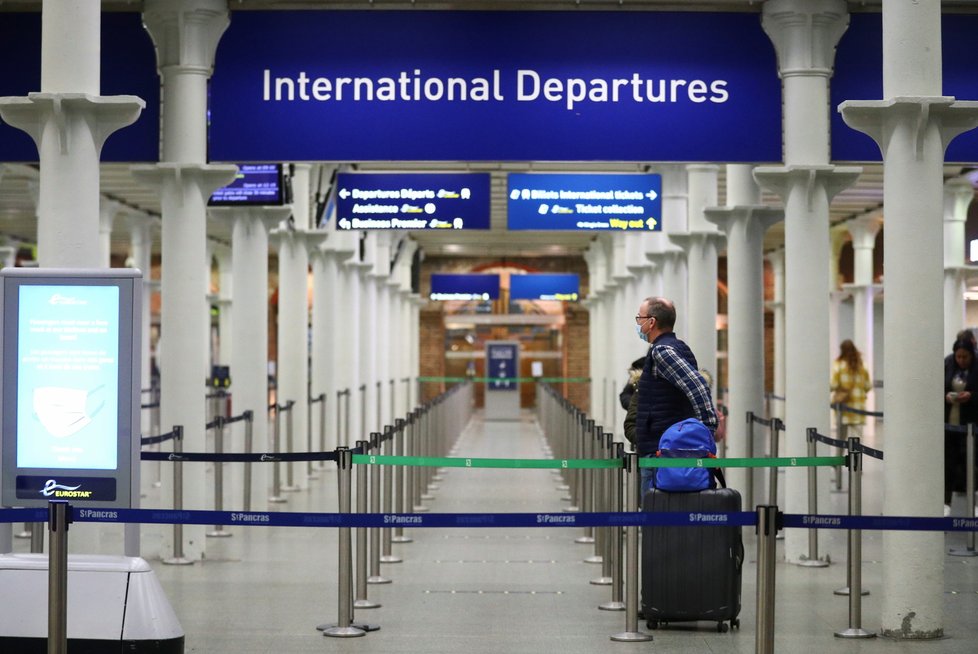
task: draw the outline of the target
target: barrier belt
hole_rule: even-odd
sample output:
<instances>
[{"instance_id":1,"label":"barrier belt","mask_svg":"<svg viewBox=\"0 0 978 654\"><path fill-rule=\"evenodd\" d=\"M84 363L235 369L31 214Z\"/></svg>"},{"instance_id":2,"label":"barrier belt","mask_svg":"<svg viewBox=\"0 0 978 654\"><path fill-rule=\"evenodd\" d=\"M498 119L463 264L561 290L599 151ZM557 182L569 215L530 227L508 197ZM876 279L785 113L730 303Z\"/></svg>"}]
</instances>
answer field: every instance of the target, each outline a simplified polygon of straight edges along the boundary
<instances>
[{"instance_id":1,"label":"barrier belt","mask_svg":"<svg viewBox=\"0 0 978 654\"><path fill-rule=\"evenodd\" d=\"M852 451L859 452L880 460L884 460L884 455L883 451L872 448L859 443L857 447L849 450Z\"/></svg>"},{"instance_id":2,"label":"barrier belt","mask_svg":"<svg viewBox=\"0 0 978 654\"><path fill-rule=\"evenodd\" d=\"M227 425L246 420L247 416L247 413L243 413L237 416L224 419L224 424Z\"/></svg>"},{"instance_id":3,"label":"barrier belt","mask_svg":"<svg viewBox=\"0 0 978 654\"><path fill-rule=\"evenodd\" d=\"M450 377L425 376L417 378L419 382L447 382L460 383L469 381L476 382L486 382L490 383L497 382L515 382L532 383L536 382L549 383L586 383L591 381L591 378L579 377Z\"/></svg>"},{"instance_id":4,"label":"barrier belt","mask_svg":"<svg viewBox=\"0 0 978 654\"><path fill-rule=\"evenodd\" d=\"M842 403L830 405L835 409L841 412L867 416L883 418L883 413L859 409Z\"/></svg>"},{"instance_id":5,"label":"barrier belt","mask_svg":"<svg viewBox=\"0 0 978 654\"><path fill-rule=\"evenodd\" d=\"M944 430L947 432L962 434L967 434L967 425L955 425L944 423Z\"/></svg>"},{"instance_id":6,"label":"barrier belt","mask_svg":"<svg viewBox=\"0 0 978 654\"><path fill-rule=\"evenodd\" d=\"M185 452L181 453L163 452L152 452L144 451L140 453L141 460L148 461L175 461L198 462L284 462L307 461L335 461L337 456L335 451L306 453L234 453L222 454Z\"/></svg>"},{"instance_id":7,"label":"barrier belt","mask_svg":"<svg viewBox=\"0 0 978 654\"><path fill-rule=\"evenodd\" d=\"M377 455L354 455L353 464L400 465L418 467L455 467L478 468L537 469L598 469L621 468L623 462L619 459L514 459L439 457L413 457Z\"/></svg>"},{"instance_id":8,"label":"barrier belt","mask_svg":"<svg viewBox=\"0 0 978 654\"><path fill-rule=\"evenodd\" d=\"M175 438L175 431L168 432L170 433L149 437L141 437L140 441L141 445L151 445L161 443L171 439Z\"/></svg>"},{"instance_id":9,"label":"barrier belt","mask_svg":"<svg viewBox=\"0 0 978 654\"><path fill-rule=\"evenodd\" d=\"M752 414L752 421L766 427L771 427L771 420L769 419L762 418L756 415L757 414Z\"/></svg>"},{"instance_id":10,"label":"barrier belt","mask_svg":"<svg viewBox=\"0 0 978 654\"><path fill-rule=\"evenodd\" d=\"M785 401L787 397L781 396L779 396L775 394L771 393L764 396L768 399L779 401Z\"/></svg>"},{"instance_id":11,"label":"barrier belt","mask_svg":"<svg viewBox=\"0 0 978 654\"><path fill-rule=\"evenodd\" d=\"M844 449L848 449L848 441L836 439L823 435L817 432L814 432L813 437L816 441L839 448Z\"/></svg>"},{"instance_id":12,"label":"barrier belt","mask_svg":"<svg viewBox=\"0 0 978 654\"><path fill-rule=\"evenodd\" d=\"M209 431L209 430L213 429L223 422L221 418L216 418L213 420L205 424L205 431Z\"/></svg>"},{"instance_id":13,"label":"barrier belt","mask_svg":"<svg viewBox=\"0 0 978 654\"><path fill-rule=\"evenodd\" d=\"M141 409L156 408L160 406L160 402L158 401L156 402L141 404L140 407Z\"/></svg>"},{"instance_id":14,"label":"barrier belt","mask_svg":"<svg viewBox=\"0 0 978 654\"><path fill-rule=\"evenodd\" d=\"M789 457L767 458L731 458L727 459L707 458L702 459L690 458L667 458L645 457L639 459L639 468L648 468L697 467L708 468L753 468L776 467L816 467L845 465L845 456L824 456L822 457Z\"/></svg>"},{"instance_id":15,"label":"barrier belt","mask_svg":"<svg viewBox=\"0 0 978 654\"><path fill-rule=\"evenodd\" d=\"M177 510L156 509L86 508L71 507L71 518L74 522L254 526L376 528L399 526L426 528L490 527L495 528L552 527L610 527L633 526L672 527L692 526L701 527L740 527L757 525L757 517L755 512L677 512L655 513L647 512L595 513L427 513L423 514L385 513L362 514ZM978 532L978 518L959 518L782 514L783 528L866 530L891 531ZM48 508L0 509L0 523L29 522L48 522Z\"/></svg>"}]
</instances>

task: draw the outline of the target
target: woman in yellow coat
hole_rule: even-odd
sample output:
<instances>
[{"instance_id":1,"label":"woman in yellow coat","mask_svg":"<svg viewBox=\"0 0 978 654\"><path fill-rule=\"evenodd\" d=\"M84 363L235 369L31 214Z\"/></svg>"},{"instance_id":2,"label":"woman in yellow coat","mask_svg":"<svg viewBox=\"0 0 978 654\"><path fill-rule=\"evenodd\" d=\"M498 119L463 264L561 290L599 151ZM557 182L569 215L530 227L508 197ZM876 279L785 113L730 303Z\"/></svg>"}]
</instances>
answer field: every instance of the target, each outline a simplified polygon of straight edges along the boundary
<instances>
[{"instance_id":1,"label":"woman in yellow coat","mask_svg":"<svg viewBox=\"0 0 978 654\"><path fill-rule=\"evenodd\" d=\"M854 409L865 410L867 393L872 389L872 382L869 374L863 364L861 354L850 339L846 339L840 345L840 355L833 361L831 377L832 404L844 404ZM861 437L861 427L865 422L865 415L845 411L843 415L843 423L848 426L851 435Z\"/></svg>"}]
</instances>

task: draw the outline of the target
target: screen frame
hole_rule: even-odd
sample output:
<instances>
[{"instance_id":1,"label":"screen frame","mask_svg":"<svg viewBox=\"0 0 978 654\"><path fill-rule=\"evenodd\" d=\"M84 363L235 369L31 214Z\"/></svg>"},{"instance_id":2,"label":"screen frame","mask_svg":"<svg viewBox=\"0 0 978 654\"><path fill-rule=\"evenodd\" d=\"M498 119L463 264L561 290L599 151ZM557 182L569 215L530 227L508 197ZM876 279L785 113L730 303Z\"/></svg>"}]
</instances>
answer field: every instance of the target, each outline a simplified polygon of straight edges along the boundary
<instances>
[{"instance_id":1,"label":"screen frame","mask_svg":"<svg viewBox=\"0 0 978 654\"><path fill-rule=\"evenodd\" d=\"M214 200L214 195L223 189L233 185L238 181L237 177L229 184L214 191L208 199L207 206L214 207L239 207L262 206L283 206L286 202L285 178L284 167L282 163L272 162L248 162L246 163L237 163L239 174L243 174L243 166L275 166L277 175L277 193L276 200L272 202L251 200L245 201L223 200Z\"/></svg>"}]
</instances>

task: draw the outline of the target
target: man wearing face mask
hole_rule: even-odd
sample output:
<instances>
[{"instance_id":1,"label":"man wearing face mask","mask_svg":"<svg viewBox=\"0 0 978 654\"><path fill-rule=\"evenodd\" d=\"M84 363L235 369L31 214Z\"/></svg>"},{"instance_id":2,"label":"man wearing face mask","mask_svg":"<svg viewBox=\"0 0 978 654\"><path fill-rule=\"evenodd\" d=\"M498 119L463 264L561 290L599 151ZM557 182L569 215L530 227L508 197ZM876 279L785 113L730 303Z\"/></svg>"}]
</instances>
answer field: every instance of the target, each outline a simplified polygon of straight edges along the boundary
<instances>
[{"instance_id":1,"label":"man wearing face mask","mask_svg":"<svg viewBox=\"0 0 978 654\"><path fill-rule=\"evenodd\" d=\"M695 357L687 344L678 338L673 331L676 318L675 307L670 300L660 297L648 297L642 303L635 318L637 332L640 339L651 344L638 384L635 432L639 456L654 456L659 448L659 438L668 427L686 418L697 418L715 434L718 422L717 416L707 383L699 371ZM654 469L642 468L643 491L654 474Z\"/></svg>"}]
</instances>

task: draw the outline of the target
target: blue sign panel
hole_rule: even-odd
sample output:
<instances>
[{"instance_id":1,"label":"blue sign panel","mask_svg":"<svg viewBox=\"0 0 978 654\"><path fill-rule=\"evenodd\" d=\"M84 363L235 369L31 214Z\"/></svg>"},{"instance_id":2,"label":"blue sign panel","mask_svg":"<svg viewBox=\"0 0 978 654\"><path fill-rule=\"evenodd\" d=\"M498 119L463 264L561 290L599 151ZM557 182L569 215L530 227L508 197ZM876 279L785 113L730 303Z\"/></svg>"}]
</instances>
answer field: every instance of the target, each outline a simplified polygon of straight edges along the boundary
<instances>
[{"instance_id":1,"label":"blue sign panel","mask_svg":"<svg viewBox=\"0 0 978 654\"><path fill-rule=\"evenodd\" d=\"M339 173L337 177L336 209L338 228L346 230L374 229L387 230L466 229L490 229L490 177L488 173L410 173Z\"/></svg>"},{"instance_id":2,"label":"blue sign panel","mask_svg":"<svg viewBox=\"0 0 978 654\"><path fill-rule=\"evenodd\" d=\"M579 278L577 274L566 273L568 274L534 274L510 275L510 299L577 301L579 297Z\"/></svg>"},{"instance_id":3,"label":"blue sign panel","mask_svg":"<svg viewBox=\"0 0 978 654\"><path fill-rule=\"evenodd\" d=\"M213 161L358 160L500 160L779 161L781 157L781 90L774 50L756 14L690 12L256 11L236 13L219 44L211 87L210 157Z\"/></svg>"},{"instance_id":4,"label":"blue sign panel","mask_svg":"<svg viewBox=\"0 0 978 654\"><path fill-rule=\"evenodd\" d=\"M230 184L214 192L210 199L209 204L215 206L270 205L281 205L284 201L282 170L281 164L238 164L239 169L234 181Z\"/></svg>"},{"instance_id":5,"label":"blue sign panel","mask_svg":"<svg viewBox=\"0 0 978 654\"><path fill-rule=\"evenodd\" d=\"M513 230L584 230L661 231L661 176L650 174L536 174L512 173L508 175L508 229Z\"/></svg>"},{"instance_id":6,"label":"blue sign panel","mask_svg":"<svg viewBox=\"0 0 978 654\"><path fill-rule=\"evenodd\" d=\"M504 381L508 378L515 378L519 376L518 348L516 344L503 343L501 344L488 344L487 349L487 377L496 380L487 382L487 389L492 390L517 390L517 384L513 381Z\"/></svg>"},{"instance_id":7,"label":"blue sign panel","mask_svg":"<svg viewBox=\"0 0 978 654\"><path fill-rule=\"evenodd\" d=\"M157 74L155 50L151 38L143 27L139 13L106 12L101 15L101 95L134 95L144 99L146 106L135 123L116 132L107 139L101 153L101 160L109 162L154 162L159 160L159 97L160 81ZM0 22L0 96L21 96L40 91L41 65L41 12L11 12L2 14ZM35 162L39 159L36 145L27 133L0 121L0 159L7 162Z\"/></svg>"},{"instance_id":8,"label":"blue sign panel","mask_svg":"<svg viewBox=\"0 0 978 654\"><path fill-rule=\"evenodd\" d=\"M430 299L437 301L460 300L466 301L475 300L485 301L498 299L499 295L500 281L498 274L453 274L433 273L431 277Z\"/></svg>"}]
</instances>

